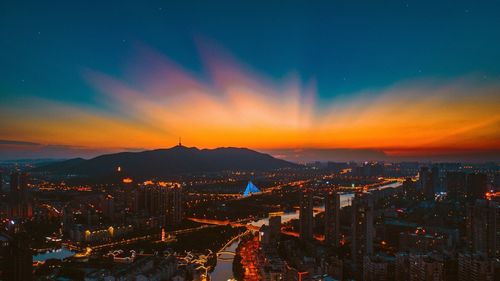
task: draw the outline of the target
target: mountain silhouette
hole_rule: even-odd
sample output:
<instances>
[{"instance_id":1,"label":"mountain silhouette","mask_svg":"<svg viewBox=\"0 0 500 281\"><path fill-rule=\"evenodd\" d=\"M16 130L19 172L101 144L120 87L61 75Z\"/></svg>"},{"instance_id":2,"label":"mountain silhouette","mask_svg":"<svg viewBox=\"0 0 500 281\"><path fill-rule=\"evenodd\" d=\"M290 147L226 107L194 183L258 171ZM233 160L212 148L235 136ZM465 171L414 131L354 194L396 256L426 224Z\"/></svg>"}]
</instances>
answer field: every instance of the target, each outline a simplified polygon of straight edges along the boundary
<instances>
[{"instance_id":1,"label":"mountain silhouette","mask_svg":"<svg viewBox=\"0 0 500 281\"><path fill-rule=\"evenodd\" d=\"M119 168L120 172L124 175L139 179L144 179L154 177L160 178L183 174L190 174L236 170L245 171L261 171L297 167L298 165L287 161L275 158L270 155L244 148L227 147L212 149L201 149L179 145L168 149L161 149L139 152L125 152L102 155L88 160L77 158L49 164L35 169L34 171L57 175L69 175L94 178L99 177L107 177L117 173Z\"/></svg>"}]
</instances>

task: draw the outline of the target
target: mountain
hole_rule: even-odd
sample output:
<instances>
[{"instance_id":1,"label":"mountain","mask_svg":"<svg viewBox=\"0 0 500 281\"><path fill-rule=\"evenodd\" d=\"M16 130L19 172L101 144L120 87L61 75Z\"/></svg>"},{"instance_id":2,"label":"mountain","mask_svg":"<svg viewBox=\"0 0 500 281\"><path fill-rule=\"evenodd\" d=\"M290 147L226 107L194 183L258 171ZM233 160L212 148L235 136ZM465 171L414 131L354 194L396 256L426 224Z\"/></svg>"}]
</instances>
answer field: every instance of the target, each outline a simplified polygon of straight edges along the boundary
<instances>
[{"instance_id":1,"label":"mountain","mask_svg":"<svg viewBox=\"0 0 500 281\"><path fill-rule=\"evenodd\" d=\"M209 172L217 172L229 170L243 170L247 171L258 170L268 170L291 167L295 167L299 165L283 160L277 159L269 155L244 148L235 148L231 147L211 149L199 149L194 147L176 146L169 149L162 149L139 152L126 152L103 155L87 160L78 158L50 164L34 169L34 172L41 172L54 175L70 175L94 178L101 178L116 175L119 167L122 175L140 179L155 177L161 178L176 175Z\"/></svg>"}]
</instances>

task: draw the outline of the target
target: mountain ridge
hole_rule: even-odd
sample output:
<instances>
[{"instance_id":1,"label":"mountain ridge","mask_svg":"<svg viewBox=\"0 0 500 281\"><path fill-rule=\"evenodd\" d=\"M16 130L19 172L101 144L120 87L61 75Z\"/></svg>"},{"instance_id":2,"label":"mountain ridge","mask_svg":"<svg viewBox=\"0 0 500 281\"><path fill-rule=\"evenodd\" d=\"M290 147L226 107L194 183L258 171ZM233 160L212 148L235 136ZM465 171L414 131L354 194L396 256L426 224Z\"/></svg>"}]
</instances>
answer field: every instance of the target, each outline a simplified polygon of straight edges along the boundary
<instances>
[{"instance_id":1,"label":"mountain ridge","mask_svg":"<svg viewBox=\"0 0 500 281\"><path fill-rule=\"evenodd\" d=\"M233 170L242 170L251 171L298 167L298 164L275 158L268 154L255 151L247 148L229 147L222 147L211 149L203 149L178 145L171 148L166 148L136 152L121 152L101 155L87 160L80 158L75 158L42 166L34 169L33 171L56 175L76 175L84 177L106 177L115 174L119 170L125 176L130 176L136 178L165 177L183 174L192 174L210 172L217 172Z\"/></svg>"}]
</instances>

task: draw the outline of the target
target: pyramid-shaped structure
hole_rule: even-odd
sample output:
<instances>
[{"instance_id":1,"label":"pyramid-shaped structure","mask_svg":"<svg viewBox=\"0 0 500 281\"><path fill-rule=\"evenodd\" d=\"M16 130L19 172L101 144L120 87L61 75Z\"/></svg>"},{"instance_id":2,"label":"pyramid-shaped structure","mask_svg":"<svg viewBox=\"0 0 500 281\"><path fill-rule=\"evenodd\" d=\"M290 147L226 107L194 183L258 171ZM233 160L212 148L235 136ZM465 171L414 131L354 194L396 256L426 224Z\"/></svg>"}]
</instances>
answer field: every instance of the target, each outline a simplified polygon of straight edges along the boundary
<instances>
[{"instance_id":1,"label":"pyramid-shaped structure","mask_svg":"<svg viewBox=\"0 0 500 281\"><path fill-rule=\"evenodd\" d=\"M261 192L259 188L258 188L250 181L249 181L243 194L244 197L246 197L253 194Z\"/></svg>"}]
</instances>

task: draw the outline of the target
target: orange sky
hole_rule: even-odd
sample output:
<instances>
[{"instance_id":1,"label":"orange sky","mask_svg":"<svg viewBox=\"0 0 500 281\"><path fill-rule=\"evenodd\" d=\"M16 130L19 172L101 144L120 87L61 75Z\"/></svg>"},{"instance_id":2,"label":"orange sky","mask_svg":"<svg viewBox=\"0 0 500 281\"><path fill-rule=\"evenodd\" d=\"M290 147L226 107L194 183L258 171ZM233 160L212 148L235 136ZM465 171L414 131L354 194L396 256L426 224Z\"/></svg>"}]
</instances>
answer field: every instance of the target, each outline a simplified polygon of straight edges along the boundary
<instances>
[{"instance_id":1,"label":"orange sky","mask_svg":"<svg viewBox=\"0 0 500 281\"><path fill-rule=\"evenodd\" d=\"M156 60L159 79L144 79L140 85L121 80L99 72L88 70L84 76L101 96L102 107L98 108L45 99L22 97L10 104L0 104L0 139L33 142L43 144L76 146L89 149L160 148L175 145L180 135L186 145L210 148L224 146L248 147L255 149L297 148L369 148L382 149L390 154L405 154L443 151L500 149L500 85L477 80L473 76L439 82L431 80L403 81L385 89L348 94L349 98L319 99L313 83L304 86L293 75L279 83L263 78L232 62L220 61L211 66L213 83L208 85L181 68L158 56Z\"/></svg>"}]
</instances>

